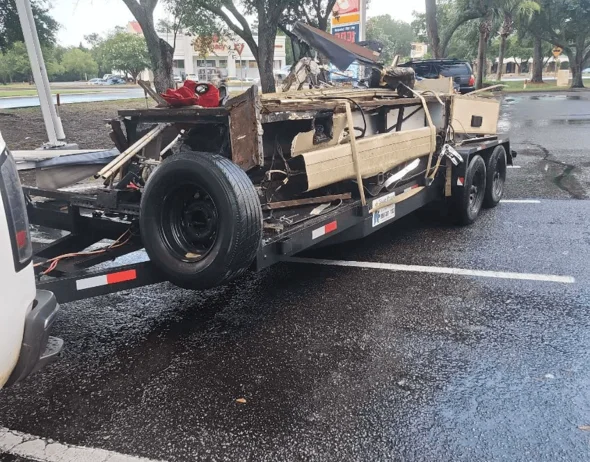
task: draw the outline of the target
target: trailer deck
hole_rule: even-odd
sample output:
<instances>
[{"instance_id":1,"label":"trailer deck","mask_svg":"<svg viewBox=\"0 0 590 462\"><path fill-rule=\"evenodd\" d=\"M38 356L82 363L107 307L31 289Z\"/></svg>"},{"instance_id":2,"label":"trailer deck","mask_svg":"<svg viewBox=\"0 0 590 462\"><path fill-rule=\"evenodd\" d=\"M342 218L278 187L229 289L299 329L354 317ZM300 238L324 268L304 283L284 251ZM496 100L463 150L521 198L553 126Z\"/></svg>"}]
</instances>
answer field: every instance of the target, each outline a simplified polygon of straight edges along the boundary
<instances>
[{"instance_id":1,"label":"trailer deck","mask_svg":"<svg viewBox=\"0 0 590 462\"><path fill-rule=\"evenodd\" d=\"M259 271L313 247L365 237L431 202L466 196L469 205L471 159L488 162L501 155L504 166L513 162L508 140L488 128L497 122L497 102L429 92L415 92L415 97L402 97L390 90L318 90L263 96L254 88L219 108L192 108L120 111L118 119L110 121L113 141L122 154L96 174L96 179L60 189L26 187L30 223L64 231L63 237L36 252L35 259L39 287L53 291L62 303L169 280L181 286L194 286L177 276L165 260L176 251L179 266L199 268L233 242L231 235L220 248L224 228L237 226L220 207L236 207L232 213L247 221L234 231L252 250L234 270L236 276L248 268ZM217 169L228 179L222 185L203 188ZM479 174L478 208L483 200L485 165ZM153 193L154 176L163 177L168 168L166 185ZM160 228L145 231L157 221ZM163 241L155 249L152 239ZM242 244L229 253L241 251Z\"/></svg>"}]
</instances>

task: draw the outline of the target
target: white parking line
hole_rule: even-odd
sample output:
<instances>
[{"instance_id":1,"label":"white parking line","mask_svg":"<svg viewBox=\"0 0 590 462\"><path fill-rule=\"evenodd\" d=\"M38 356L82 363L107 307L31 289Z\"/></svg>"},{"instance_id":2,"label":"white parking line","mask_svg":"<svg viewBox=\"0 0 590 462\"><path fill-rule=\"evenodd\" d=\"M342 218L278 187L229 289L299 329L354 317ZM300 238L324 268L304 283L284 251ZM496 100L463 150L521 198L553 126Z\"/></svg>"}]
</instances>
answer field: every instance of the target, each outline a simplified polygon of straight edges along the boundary
<instances>
[{"instance_id":1,"label":"white parking line","mask_svg":"<svg viewBox=\"0 0 590 462\"><path fill-rule=\"evenodd\" d=\"M524 204L539 204L542 202L539 200L524 199L522 200L501 200L500 203L505 203Z\"/></svg>"},{"instance_id":2,"label":"white parking line","mask_svg":"<svg viewBox=\"0 0 590 462\"><path fill-rule=\"evenodd\" d=\"M575 283L575 278L568 276L504 272L477 270L444 267L426 266L409 265L369 262L346 261L292 257L285 260L287 262L332 266L362 268L404 272L412 272L456 275L503 279L537 281L562 283L565 284L571 284Z\"/></svg>"},{"instance_id":3,"label":"white parking line","mask_svg":"<svg viewBox=\"0 0 590 462\"><path fill-rule=\"evenodd\" d=\"M163 462L149 459L126 455L111 451L71 445L66 445L46 439L0 427L0 452L27 458L41 462L159 462Z\"/></svg>"},{"instance_id":4,"label":"white parking line","mask_svg":"<svg viewBox=\"0 0 590 462\"><path fill-rule=\"evenodd\" d=\"M516 165L509 166L511 165L507 166L508 169L518 169L522 168L522 166Z\"/></svg>"}]
</instances>

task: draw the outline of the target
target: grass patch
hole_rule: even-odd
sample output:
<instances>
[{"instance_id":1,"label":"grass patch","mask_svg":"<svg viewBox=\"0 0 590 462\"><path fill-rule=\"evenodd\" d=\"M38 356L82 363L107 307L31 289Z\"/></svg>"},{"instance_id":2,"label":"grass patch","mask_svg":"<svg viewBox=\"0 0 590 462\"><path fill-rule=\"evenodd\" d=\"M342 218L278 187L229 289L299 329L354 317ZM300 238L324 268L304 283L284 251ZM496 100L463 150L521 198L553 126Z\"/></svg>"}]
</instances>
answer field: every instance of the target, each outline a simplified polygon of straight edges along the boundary
<instances>
[{"instance_id":1,"label":"grass patch","mask_svg":"<svg viewBox=\"0 0 590 462\"><path fill-rule=\"evenodd\" d=\"M563 91L569 90L569 87L558 87L555 81L548 80L541 84L527 83L526 90L524 87L524 81L486 81L485 86L491 86L501 84L505 87L501 90L505 93L518 92L540 92ZM590 79L590 76L585 76L584 79Z\"/></svg>"},{"instance_id":2,"label":"grass patch","mask_svg":"<svg viewBox=\"0 0 590 462\"><path fill-rule=\"evenodd\" d=\"M0 98L17 97L22 97L37 96L37 89L23 89L21 90L0 90ZM85 94L100 93L100 91L95 89L86 89L83 88L79 89L70 89L58 90L54 89L51 91L53 95L60 94L60 95L71 94Z\"/></svg>"}]
</instances>

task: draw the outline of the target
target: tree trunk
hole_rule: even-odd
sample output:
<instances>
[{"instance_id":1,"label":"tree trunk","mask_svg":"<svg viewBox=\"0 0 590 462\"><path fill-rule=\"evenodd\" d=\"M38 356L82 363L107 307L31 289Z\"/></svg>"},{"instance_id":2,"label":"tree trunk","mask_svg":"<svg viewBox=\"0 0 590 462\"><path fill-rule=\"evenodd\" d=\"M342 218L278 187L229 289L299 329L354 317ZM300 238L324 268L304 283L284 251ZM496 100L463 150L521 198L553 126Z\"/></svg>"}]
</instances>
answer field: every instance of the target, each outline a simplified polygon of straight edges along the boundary
<instances>
[{"instance_id":1,"label":"tree trunk","mask_svg":"<svg viewBox=\"0 0 590 462\"><path fill-rule=\"evenodd\" d=\"M159 38L154 25L153 11L147 11L145 6L140 5L133 1L124 1L140 25L146 42L152 66L152 71L154 75L154 85L157 92L161 93L165 92L168 88L174 88L174 83L172 75L173 67L173 59L174 51L171 45L164 40Z\"/></svg>"},{"instance_id":2,"label":"tree trunk","mask_svg":"<svg viewBox=\"0 0 590 462\"><path fill-rule=\"evenodd\" d=\"M437 9L436 0L426 0L425 7L426 5L426 18L427 30L433 57L436 58L442 58L437 18Z\"/></svg>"},{"instance_id":3,"label":"tree trunk","mask_svg":"<svg viewBox=\"0 0 590 462\"><path fill-rule=\"evenodd\" d=\"M261 22L259 23L258 46L258 50L257 61L259 69L261 87L263 93L272 93L276 92L276 85L274 75L274 61L276 32L276 28L270 29Z\"/></svg>"},{"instance_id":4,"label":"tree trunk","mask_svg":"<svg viewBox=\"0 0 590 462\"><path fill-rule=\"evenodd\" d=\"M584 88L582 72L583 62L583 54L584 50L583 47L580 51L577 48L574 56L573 52L567 53L570 61L570 68L572 72L572 83L571 88Z\"/></svg>"},{"instance_id":5,"label":"tree trunk","mask_svg":"<svg viewBox=\"0 0 590 462\"><path fill-rule=\"evenodd\" d=\"M542 40L540 37L534 36L533 57L533 65L531 83L543 83L543 63Z\"/></svg>"},{"instance_id":6,"label":"tree trunk","mask_svg":"<svg viewBox=\"0 0 590 462\"><path fill-rule=\"evenodd\" d=\"M480 89L483 88L483 83L486 66L486 51L487 47L488 33L484 31L484 27L480 26L479 37L477 68L476 89Z\"/></svg>"},{"instance_id":7,"label":"tree trunk","mask_svg":"<svg viewBox=\"0 0 590 462\"><path fill-rule=\"evenodd\" d=\"M503 71L504 58L506 47L507 37L506 35L502 35L500 39L499 55L498 60L498 64L496 80L501 82Z\"/></svg>"}]
</instances>

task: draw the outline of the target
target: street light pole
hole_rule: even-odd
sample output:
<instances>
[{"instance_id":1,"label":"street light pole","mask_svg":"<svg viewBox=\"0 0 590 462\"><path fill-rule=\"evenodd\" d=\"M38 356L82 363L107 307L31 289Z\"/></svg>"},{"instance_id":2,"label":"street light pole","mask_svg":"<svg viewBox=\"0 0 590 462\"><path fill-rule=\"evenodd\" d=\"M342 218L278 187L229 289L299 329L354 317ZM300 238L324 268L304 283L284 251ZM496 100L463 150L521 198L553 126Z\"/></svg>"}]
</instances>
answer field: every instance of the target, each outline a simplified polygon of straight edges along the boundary
<instances>
[{"instance_id":1,"label":"street light pole","mask_svg":"<svg viewBox=\"0 0 590 462\"><path fill-rule=\"evenodd\" d=\"M49 142L44 147L49 149L63 147L65 144L65 135L61 121L54 106L45 64L42 53L31 6L29 0L15 0L19 17L35 83L48 136Z\"/></svg>"}]
</instances>

